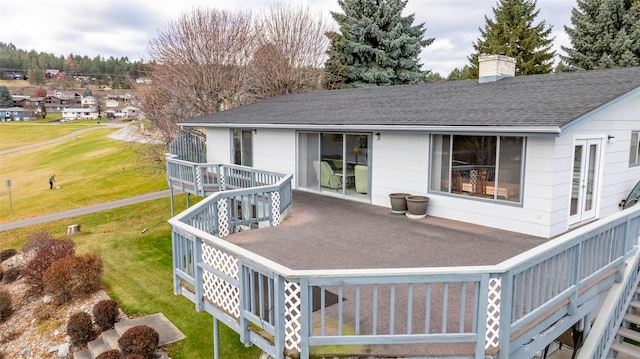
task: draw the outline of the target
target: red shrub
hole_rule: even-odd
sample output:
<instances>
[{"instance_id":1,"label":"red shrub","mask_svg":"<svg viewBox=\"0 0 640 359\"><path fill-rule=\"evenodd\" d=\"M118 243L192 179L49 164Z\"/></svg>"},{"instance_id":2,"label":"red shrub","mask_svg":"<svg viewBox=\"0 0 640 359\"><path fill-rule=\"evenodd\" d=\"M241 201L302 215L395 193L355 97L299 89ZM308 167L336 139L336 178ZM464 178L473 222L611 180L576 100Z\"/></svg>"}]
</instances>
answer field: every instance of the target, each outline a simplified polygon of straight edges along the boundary
<instances>
[{"instance_id":1,"label":"red shrub","mask_svg":"<svg viewBox=\"0 0 640 359\"><path fill-rule=\"evenodd\" d=\"M0 292L0 323L1 323L7 320L11 315L13 311L12 304L12 300L10 295L9 292L3 290L1 291Z\"/></svg>"},{"instance_id":2,"label":"red shrub","mask_svg":"<svg viewBox=\"0 0 640 359\"><path fill-rule=\"evenodd\" d=\"M101 285L101 276L103 267L101 259L96 254L84 254L80 256L69 256L56 260L44 273L42 279L45 293L51 294L58 304L62 304L74 299L82 298L100 289Z\"/></svg>"},{"instance_id":3,"label":"red shrub","mask_svg":"<svg viewBox=\"0 0 640 359\"><path fill-rule=\"evenodd\" d=\"M159 343L159 333L154 329L145 325L138 325L127 330L118 341L119 346L125 356L128 356L132 354L136 354L148 359L152 359L155 351Z\"/></svg>"},{"instance_id":4,"label":"red shrub","mask_svg":"<svg viewBox=\"0 0 640 359\"><path fill-rule=\"evenodd\" d=\"M25 267L23 274L27 283L31 284L37 292L41 292L43 290L44 286L42 279L44 272L57 260L74 254L75 250L75 244L71 239L65 238L48 241L43 247L38 250L35 256Z\"/></svg>"},{"instance_id":5,"label":"red shrub","mask_svg":"<svg viewBox=\"0 0 640 359\"><path fill-rule=\"evenodd\" d=\"M113 327L117 320L119 313L118 306L117 302L110 299L106 299L96 303L92 310L95 322L101 329L101 330L105 331Z\"/></svg>"},{"instance_id":6,"label":"red shrub","mask_svg":"<svg viewBox=\"0 0 640 359\"><path fill-rule=\"evenodd\" d=\"M0 251L0 262L2 262L8 259L17 254L17 251L14 249L7 249Z\"/></svg>"},{"instance_id":7,"label":"red shrub","mask_svg":"<svg viewBox=\"0 0 640 359\"><path fill-rule=\"evenodd\" d=\"M67 326L67 333L70 337L73 345L79 346L83 345L92 340L94 335L93 330L93 326L92 322L91 317L88 313L82 312L78 312L73 314L72 314L68 321Z\"/></svg>"},{"instance_id":8,"label":"red shrub","mask_svg":"<svg viewBox=\"0 0 640 359\"><path fill-rule=\"evenodd\" d=\"M113 349L102 353L95 358L98 359L123 359L125 358L121 351L117 349Z\"/></svg>"}]
</instances>

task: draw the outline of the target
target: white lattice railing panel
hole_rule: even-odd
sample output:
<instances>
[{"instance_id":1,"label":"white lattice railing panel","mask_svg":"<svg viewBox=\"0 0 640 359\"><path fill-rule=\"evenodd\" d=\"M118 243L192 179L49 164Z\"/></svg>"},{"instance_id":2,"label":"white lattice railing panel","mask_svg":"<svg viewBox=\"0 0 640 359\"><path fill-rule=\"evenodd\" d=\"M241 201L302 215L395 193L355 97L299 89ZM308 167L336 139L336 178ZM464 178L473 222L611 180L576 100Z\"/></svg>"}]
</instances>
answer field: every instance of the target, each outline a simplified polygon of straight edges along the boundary
<instances>
[{"instance_id":1,"label":"white lattice railing panel","mask_svg":"<svg viewBox=\"0 0 640 359\"><path fill-rule=\"evenodd\" d=\"M499 347L499 338L501 291L501 278L491 278L489 282L488 303L487 310L486 337L485 350Z\"/></svg>"},{"instance_id":2,"label":"white lattice railing panel","mask_svg":"<svg viewBox=\"0 0 640 359\"><path fill-rule=\"evenodd\" d=\"M203 289L205 298L214 304L239 319L240 305L240 301L239 290L236 286L209 272L203 273ZM202 244L202 256L205 263L215 268L221 272L237 280L238 278L238 259L215 248L206 244Z\"/></svg>"},{"instance_id":3,"label":"white lattice railing panel","mask_svg":"<svg viewBox=\"0 0 640 359\"><path fill-rule=\"evenodd\" d=\"M285 286L285 348L289 350L295 350L300 351L301 333L301 310L300 306L301 302L300 293L300 284L290 282L286 281Z\"/></svg>"},{"instance_id":4,"label":"white lattice railing panel","mask_svg":"<svg viewBox=\"0 0 640 359\"><path fill-rule=\"evenodd\" d=\"M281 221L280 204L280 195L279 191L275 191L272 195L272 220L273 226L277 226L279 225Z\"/></svg>"},{"instance_id":5,"label":"white lattice railing panel","mask_svg":"<svg viewBox=\"0 0 640 359\"><path fill-rule=\"evenodd\" d=\"M223 198L219 198L217 202L218 216L218 228L220 237L224 237L229 235L229 228L227 199Z\"/></svg>"},{"instance_id":6,"label":"white lattice railing panel","mask_svg":"<svg viewBox=\"0 0 640 359\"><path fill-rule=\"evenodd\" d=\"M202 168L198 168L196 171L196 185L198 190L200 191L203 189L202 178L201 171L202 173Z\"/></svg>"}]
</instances>

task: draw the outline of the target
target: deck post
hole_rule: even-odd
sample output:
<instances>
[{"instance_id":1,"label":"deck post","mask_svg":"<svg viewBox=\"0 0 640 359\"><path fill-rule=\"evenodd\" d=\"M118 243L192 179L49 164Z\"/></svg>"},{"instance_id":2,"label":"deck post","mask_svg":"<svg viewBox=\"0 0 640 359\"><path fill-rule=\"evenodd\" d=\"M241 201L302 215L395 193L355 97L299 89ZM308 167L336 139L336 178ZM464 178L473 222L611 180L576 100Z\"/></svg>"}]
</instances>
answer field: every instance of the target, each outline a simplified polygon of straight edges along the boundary
<instances>
[{"instance_id":1,"label":"deck post","mask_svg":"<svg viewBox=\"0 0 640 359\"><path fill-rule=\"evenodd\" d=\"M300 347L300 359L309 359L310 355L309 338L311 336L312 314L310 302L311 302L309 282L308 278L301 278L300 281L300 334L301 338Z\"/></svg>"},{"instance_id":2,"label":"deck post","mask_svg":"<svg viewBox=\"0 0 640 359\"><path fill-rule=\"evenodd\" d=\"M502 273L501 278L502 289L501 292L500 315L499 328L500 326L499 343L500 352L498 357L501 359L508 359L510 355L510 346L512 311L513 289L512 273L509 271Z\"/></svg>"},{"instance_id":3,"label":"deck post","mask_svg":"<svg viewBox=\"0 0 640 359\"><path fill-rule=\"evenodd\" d=\"M214 355L214 359L220 359L219 346L219 321L214 315L213 317L213 329L214 349L213 347Z\"/></svg>"},{"instance_id":4,"label":"deck post","mask_svg":"<svg viewBox=\"0 0 640 359\"><path fill-rule=\"evenodd\" d=\"M285 319L285 299L284 290L285 292L284 278L280 275L276 275L274 279L274 312L274 325L275 331L274 346L277 357L276 359L283 358L286 338L285 331L286 320Z\"/></svg>"},{"instance_id":5,"label":"deck post","mask_svg":"<svg viewBox=\"0 0 640 359\"><path fill-rule=\"evenodd\" d=\"M196 239L193 250L194 252L194 260L193 258L195 274L194 272L196 311L201 312L204 308L204 292L203 288L204 284L203 275L203 268L199 265L202 261L202 248L203 244L202 240L197 236Z\"/></svg>"},{"instance_id":6,"label":"deck post","mask_svg":"<svg viewBox=\"0 0 640 359\"><path fill-rule=\"evenodd\" d=\"M170 195L170 201L171 217L173 217L175 216L174 209L174 199L173 195L174 195L173 191L173 187L170 181L169 185Z\"/></svg>"}]
</instances>

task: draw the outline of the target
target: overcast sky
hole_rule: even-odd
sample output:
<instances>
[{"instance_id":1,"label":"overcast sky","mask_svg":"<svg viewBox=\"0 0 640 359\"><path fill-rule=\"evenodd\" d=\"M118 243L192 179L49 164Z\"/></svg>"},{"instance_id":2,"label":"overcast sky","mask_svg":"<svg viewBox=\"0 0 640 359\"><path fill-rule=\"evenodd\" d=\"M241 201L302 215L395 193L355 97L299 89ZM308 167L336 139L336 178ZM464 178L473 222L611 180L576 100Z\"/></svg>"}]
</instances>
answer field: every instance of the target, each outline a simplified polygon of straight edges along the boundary
<instances>
[{"instance_id":1,"label":"overcast sky","mask_svg":"<svg viewBox=\"0 0 640 359\"><path fill-rule=\"evenodd\" d=\"M14 44L17 48L52 53L57 56L73 54L86 55L92 58L99 55L105 58L112 56L119 58L125 56L132 60L148 59L147 52L149 41L157 36L158 29L163 28L178 15L195 7L214 7L232 9L267 9L278 0L183 0L169 1L145 0L108 0L53 3L48 0L11 1L5 0L0 7L0 41ZM421 53L423 69L429 69L446 77L454 69L468 64L467 56L473 51L472 44L480 35L478 28L485 25L484 15L493 17L492 7L496 6L497 0L409 0L404 15L415 13L416 23L424 23L427 30L425 36L436 40ZM543 21L553 26L554 46L557 53L561 52L560 45L571 45L563 27L570 26L571 9L576 5L576 0L537 0L537 8L541 11L535 23ZM337 0L305 0L310 9L330 19L329 11L340 11Z\"/></svg>"}]
</instances>

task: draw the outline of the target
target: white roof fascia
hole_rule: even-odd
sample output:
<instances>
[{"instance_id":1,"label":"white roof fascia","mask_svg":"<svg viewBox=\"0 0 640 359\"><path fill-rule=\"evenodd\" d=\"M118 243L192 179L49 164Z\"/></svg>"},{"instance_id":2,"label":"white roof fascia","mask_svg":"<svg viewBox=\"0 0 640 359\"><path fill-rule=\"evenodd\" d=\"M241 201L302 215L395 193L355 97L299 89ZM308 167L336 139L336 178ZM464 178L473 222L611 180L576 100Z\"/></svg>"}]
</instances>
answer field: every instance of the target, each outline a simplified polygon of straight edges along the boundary
<instances>
[{"instance_id":1,"label":"white roof fascia","mask_svg":"<svg viewBox=\"0 0 640 359\"><path fill-rule=\"evenodd\" d=\"M561 131L560 127L556 126L431 126L387 125L379 125L375 126L367 125L315 125L293 124L262 124L210 123L195 123L179 123L178 125L182 127L190 127L250 129L283 129L306 130L343 131L357 131L361 132L386 131L420 132L437 133L484 133L499 134L503 133L514 134L527 134L558 135Z\"/></svg>"}]
</instances>

